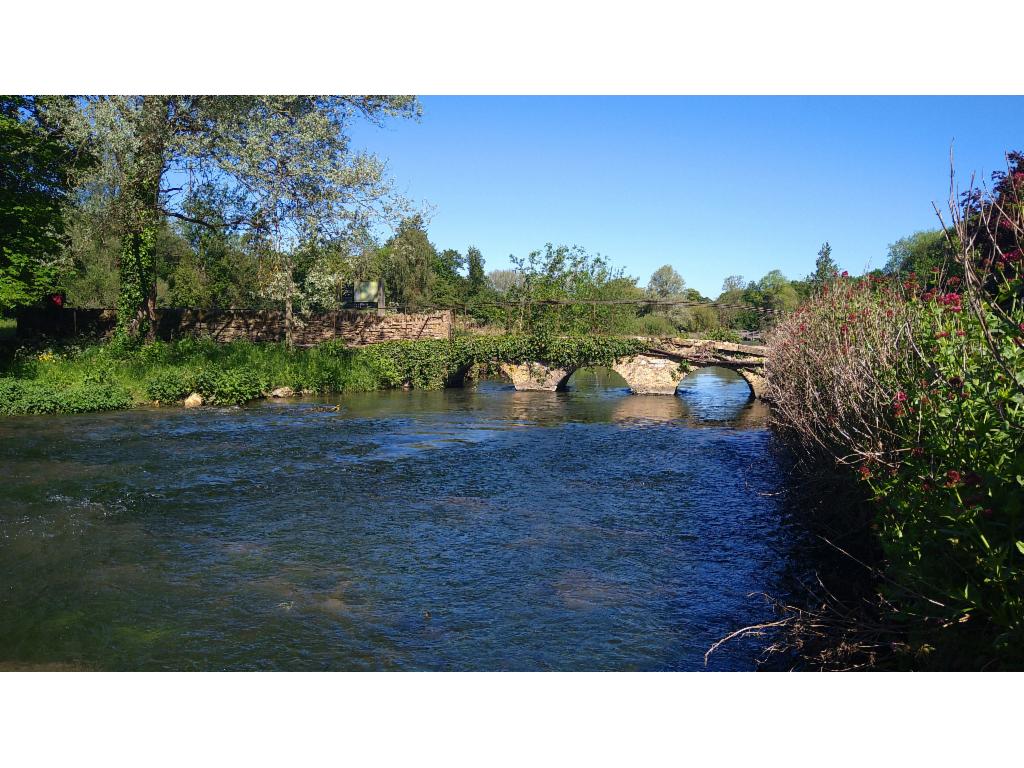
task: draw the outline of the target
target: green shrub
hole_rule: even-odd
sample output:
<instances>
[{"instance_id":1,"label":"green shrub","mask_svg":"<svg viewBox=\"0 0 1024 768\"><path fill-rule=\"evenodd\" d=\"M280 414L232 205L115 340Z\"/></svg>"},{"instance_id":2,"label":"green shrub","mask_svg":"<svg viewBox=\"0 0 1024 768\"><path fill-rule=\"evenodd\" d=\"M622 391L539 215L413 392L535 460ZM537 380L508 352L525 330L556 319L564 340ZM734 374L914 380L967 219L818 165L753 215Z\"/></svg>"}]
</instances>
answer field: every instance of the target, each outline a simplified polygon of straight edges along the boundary
<instances>
[{"instance_id":1,"label":"green shrub","mask_svg":"<svg viewBox=\"0 0 1024 768\"><path fill-rule=\"evenodd\" d=\"M262 396L266 388L264 381L254 369L247 367L232 369L228 369L221 372L215 377L212 388L204 392L201 388L199 391L210 396L213 402L226 405L231 404L241 404Z\"/></svg>"},{"instance_id":2,"label":"green shrub","mask_svg":"<svg viewBox=\"0 0 1024 768\"><path fill-rule=\"evenodd\" d=\"M190 372L180 369L162 369L155 372L145 383L145 392L148 399L165 403L175 402L186 398L195 388L195 376Z\"/></svg>"},{"instance_id":3,"label":"green shrub","mask_svg":"<svg viewBox=\"0 0 1024 768\"><path fill-rule=\"evenodd\" d=\"M57 413L72 413L121 409L131 407L132 399L128 392L115 385L90 383L84 382L68 387L46 382L0 378L0 414L5 415Z\"/></svg>"}]
</instances>

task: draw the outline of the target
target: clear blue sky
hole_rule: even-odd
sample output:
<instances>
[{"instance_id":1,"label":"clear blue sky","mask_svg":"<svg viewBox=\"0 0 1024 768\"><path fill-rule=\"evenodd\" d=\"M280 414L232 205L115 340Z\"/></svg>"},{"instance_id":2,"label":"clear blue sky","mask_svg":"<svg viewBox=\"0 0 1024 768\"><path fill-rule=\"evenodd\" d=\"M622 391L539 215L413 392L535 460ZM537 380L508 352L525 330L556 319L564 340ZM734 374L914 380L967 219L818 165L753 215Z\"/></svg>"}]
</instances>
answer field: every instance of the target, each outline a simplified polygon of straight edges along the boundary
<instances>
[{"instance_id":1,"label":"clear blue sky","mask_svg":"<svg viewBox=\"0 0 1024 768\"><path fill-rule=\"evenodd\" d=\"M944 203L948 192L948 153L953 140L958 173L989 172L1004 167L1003 152L1024 148L1024 98L784 97L422 97L422 121L392 122L382 129L362 125L352 134L356 144L386 158L397 189L434 207L428 231L437 248L481 248L488 270L509 266L508 254L524 255L548 242L579 245L603 255L645 284L652 270L668 262L704 295L717 296L724 278L735 273L754 280L776 267L793 279L811 272L820 243L829 240L840 267L855 273L884 264L888 245L906 234L938 225L930 202Z\"/></svg>"}]
</instances>

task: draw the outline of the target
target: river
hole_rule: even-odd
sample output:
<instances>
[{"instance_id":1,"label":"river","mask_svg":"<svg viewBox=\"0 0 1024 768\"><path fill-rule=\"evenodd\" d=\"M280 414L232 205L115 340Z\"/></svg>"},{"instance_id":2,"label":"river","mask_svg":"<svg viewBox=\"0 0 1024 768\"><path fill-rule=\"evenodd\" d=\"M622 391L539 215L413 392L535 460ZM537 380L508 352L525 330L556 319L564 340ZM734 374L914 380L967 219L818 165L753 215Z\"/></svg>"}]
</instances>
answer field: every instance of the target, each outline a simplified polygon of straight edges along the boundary
<instances>
[{"instance_id":1,"label":"river","mask_svg":"<svg viewBox=\"0 0 1024 768\"><path fill-rule=\"evenodd\" d=\"M605 371L581 371L565 393L515 392L507 383L488 381L468 390L380 392L189 411L171 408L70 416L0 418L0 668L142 670L704 670L704 653L715 640L748 623L771 618L760 592L784 595L788 574L800 567L798 539L779 497L784 477L764 424L765 410L735 373L711 367L688 376L676 397L631 395ZM759 646L747 640L728 644L713 655L708 669L752 670Z\"/></svg>"}]
</instances>

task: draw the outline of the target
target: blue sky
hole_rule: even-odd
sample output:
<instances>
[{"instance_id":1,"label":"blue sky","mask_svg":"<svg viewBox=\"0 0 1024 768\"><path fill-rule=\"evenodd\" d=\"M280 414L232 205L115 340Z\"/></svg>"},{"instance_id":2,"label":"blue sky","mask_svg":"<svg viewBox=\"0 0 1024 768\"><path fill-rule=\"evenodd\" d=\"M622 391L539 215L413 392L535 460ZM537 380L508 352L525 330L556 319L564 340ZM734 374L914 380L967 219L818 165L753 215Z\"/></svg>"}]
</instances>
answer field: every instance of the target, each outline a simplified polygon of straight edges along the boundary
<instances>
[{"instance_id":1,"label":"blue sky","mask_svg":"<svg viewBox=\"0 0 1024 768\"><path fill-rule=\"evenodd\" d=\"M828 239L840 267L853 273L884 264L888 245L904 235L937 226L931 202L944 203L948 193L948 154L953 141L958 174L989 173L1004 166L1003 152L1024 148L1024 98L786 97L422 97L423 120L359 127L352 133L356 144L386 158L397 189L434 207L428 232L438 248L480 247L488 269L509 267L508 254L523 255L548 243L578 245L602 254L645 284L652 270L668 262L704 295L717 296L724 278L735 273L754 280L776 267L793 279L811 272L820 243Z\"/></svg>"}]
</instances>

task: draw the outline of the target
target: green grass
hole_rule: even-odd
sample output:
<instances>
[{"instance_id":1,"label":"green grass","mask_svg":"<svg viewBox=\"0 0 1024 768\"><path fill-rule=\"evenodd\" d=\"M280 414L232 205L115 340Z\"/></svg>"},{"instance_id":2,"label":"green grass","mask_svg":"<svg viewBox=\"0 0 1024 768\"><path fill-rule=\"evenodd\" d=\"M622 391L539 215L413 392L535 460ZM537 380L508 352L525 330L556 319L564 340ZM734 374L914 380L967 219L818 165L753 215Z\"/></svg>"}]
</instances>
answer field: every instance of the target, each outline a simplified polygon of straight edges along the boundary
<instances>
[{"instance_id":1,"label":"green grass","mask_svg":"<svg viewBox=\"0 0 1024 768\"><path fill-rule=\"evenodd\" d=\"M82 346L71 344L41 348L21 348L0 359L0 415L31 413L65 413L126 408L147 403L176 404L195 391L214 404L239 404L258 398L278 387L287 386L298 392L323 394L385 389L403 386L436 389L444 386L473 364L492 361L520 362L535 360L571 365L608 363L616 357L641 351L639 341L615 337L548 338L530 336L467 336L451 340L397 341L350 349L337 341L306 349L290 349L282 344L260 344L244 341L223 344L192 338L171 342L159 342L133 347L112 342Z\"/></svg>"}]
</instances>

